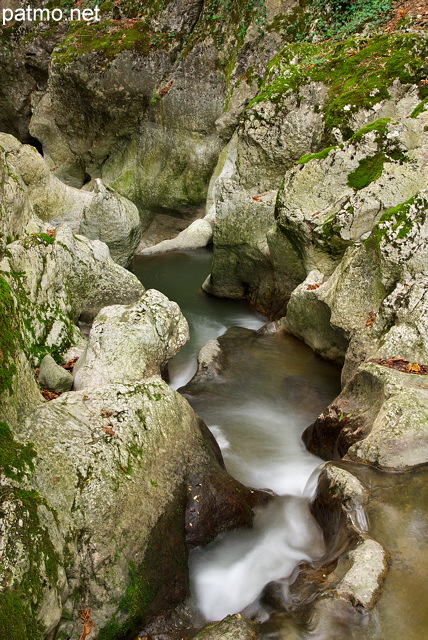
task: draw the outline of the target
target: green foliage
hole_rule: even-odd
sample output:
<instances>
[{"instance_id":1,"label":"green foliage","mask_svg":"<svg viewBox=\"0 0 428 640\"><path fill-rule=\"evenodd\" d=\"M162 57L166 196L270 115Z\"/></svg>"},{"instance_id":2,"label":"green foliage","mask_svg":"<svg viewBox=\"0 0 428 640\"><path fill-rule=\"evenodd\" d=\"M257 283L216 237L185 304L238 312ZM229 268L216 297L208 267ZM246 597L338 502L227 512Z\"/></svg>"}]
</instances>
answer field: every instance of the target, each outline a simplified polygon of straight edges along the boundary
<instances>
[{"instance_id":1,"label":"green foliage","mask_svg":"<svg viewBox=\"0 0 428 640\"><path fill-rule=\"evenodd\" d=\"M385 153L379 152L372 156L360 160L359 166L348 176L348 185L357 190L363 189L372 182L379 178L382 173L385 160Z\"/></svg>"},{"instance_id":2,"label":"green foliage","mask_svg":"<svg viewBox=\"0 0 428 640\"><path fill-rule=\"evenodd\" d=\"M194 32L191 37L192 40L203 34L210 33L214 38L216 46L220 49L223 47L226 34L230 31L230 26L234 26L233 32L238 41L242 42L250 23L253 22L258 26L261 34L266 24L266 7L265 0L208 0L204 5L203 11Z\"/></svg>"},{"instance_id":3,"label":"green foliage","mask_svg":"<svg viewBox=\"0 0 428 640\"><path fill-rule=\"evenodd\" d=\"M311 0L310 6L318 19L315 28L315 33L324 38L337 38L347 36L359 31L364 27L370 25L371 28L377 26L388 19L390 15L392 7L392 0L329 0L327 4L324 0Z\"/></svg>"}]
</instances>

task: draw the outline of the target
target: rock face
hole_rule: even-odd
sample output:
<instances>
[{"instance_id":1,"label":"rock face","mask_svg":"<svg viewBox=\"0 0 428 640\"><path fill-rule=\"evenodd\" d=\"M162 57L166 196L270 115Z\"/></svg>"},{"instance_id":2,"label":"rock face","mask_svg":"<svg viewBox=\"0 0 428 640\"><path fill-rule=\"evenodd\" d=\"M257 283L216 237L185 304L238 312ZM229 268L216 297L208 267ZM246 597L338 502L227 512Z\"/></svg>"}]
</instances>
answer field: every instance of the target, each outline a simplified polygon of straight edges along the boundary
<instances>
[{"instance_id":1,"label":"rock face","mask_svg":"<svg viewBox=\"0 0 428 640\"><path fill-rule=\"evenodd\" d=\"M9 173L19 185L22 179L25 196L20 199L25 201L26 214L19 216L21 223L32 214L41 220L55 226L61 223L67 223L74 231L79 232L91 239L99 239L109 246L113 260L126 267L132 258L141 236L139 214L135 205L112 190L105 187L100 180L96 180L83 190L67 186L52 174L42 156L32 147L22 144L10 135L0 133L0 145L8 159L3 169L7 174L7 167L10 167ZM14 231L13 225L8 225L9 235ZM16 212L16 205L12 204L8 207Z\"/></svg>"},{"instance_id":2,"label":"rock face","mask_svg":"<svg viewBox=\"0 0 428 640\"><path fill-rule=\"evenodd\" d=\"M99 241L90 241L81 236L75 236L66 225L56 228L54 237L42 232L28 235L24 239L8 245L8 252L1 262L2 278L2 349L1 384L3 417L11 424L15 424L20 414L26 411L28 402L37 402L38 391L29 365L37 366L46 352L58 357L72 345L82 343L82 338L75 323L83 316L93 318L102 307L114 303L129 303L139 299L145 289L137 279L111 260L107 246ZM21 376L15 376L17 369Z\"/></svg>"},{"instance_id":3,"label":"rock face","mask_svg":"<svg viewBox=\"0 0 428 640\"><path fill-rule=\"evenodd\" d=\"M423 382L408 382L409 373L390 372L380 365L362 365L365 361L399 358L409 362L409 372L421 373L419 365L428 362L426 339L426 236L427 195L424 187L428 178L425 150L428 144L428 113L417 109L411 118L379 118L353 134L348 141L317 154L308 154L286 173L274 204L275 191L255 196L254 209L242 203L235 206L235 187L218 199L214 239L214 262L211 276L204 285L205 290L218 295L247 298L274 315L287 313L276 325L303 340L324 357L343 365L342 380L345 387L344 392L306 433L305 442L312 452L328 457L348 454L353 459L392 468L412 465L427 461L428 432L424 427L427 400ZM231 157L239 158L237 142L232 141L212 193L213 202L236 170ZM404 397L410 388L412 400L407 404ZM394 416L398 410L402 418L396 426ZM411 417L411 404L418 408Z\"/></svg>"},{"instance_id":4,"label":"rock face","mask_svg":"<svg viewBox=\"0 0 428 640\"><path fill-rule=\"evenodd\" d=\"M250 491L239 493L232 478L223 469L220 455L206 434L206 429L186 401L160 378L159 370L188 338L187 325L177 306L155 290L146 292L135 277L111 260L106 244L74 235L66 225L59 225L54 237L40 232L9 244L1 265L0 291L2 296L0 389L2 408L0 427L1 529L3 544L1 550L0 629L3 636L16 640L30 635L38 640L79 636L88 623L98 638L122 637L187 596L187 544L206 542L229 526L250 525L254 500ZM83 315L91 317L104 305L95 321L76 378L77 391L67 391L51 402L42 401L32 368L47 351L59 358L71 344L83 341L74 323ZM220 499L222 510L211 516L209 532L196 516L188 497L190 485L203 486L208 500Z\"/></svg>"}]
</instances>

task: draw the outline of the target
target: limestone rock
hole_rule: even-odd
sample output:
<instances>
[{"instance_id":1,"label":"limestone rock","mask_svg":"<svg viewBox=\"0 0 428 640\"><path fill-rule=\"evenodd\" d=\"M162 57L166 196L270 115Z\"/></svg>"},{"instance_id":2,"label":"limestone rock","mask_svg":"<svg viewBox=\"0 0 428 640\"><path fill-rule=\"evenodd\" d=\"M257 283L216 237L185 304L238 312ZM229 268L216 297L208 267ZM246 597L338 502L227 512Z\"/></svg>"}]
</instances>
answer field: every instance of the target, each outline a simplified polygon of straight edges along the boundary
<instances>
[{"instance_id":1,"label":"limestone rock","mask_svg":"<svg viewBox=\"0 0 428 640\"><path fill-rule=\"evenodd\" d=\"M155 290L148 290L136 304L125 307L117 305L104 308L97 316L91 330L87 347L74 368L74 388L79 390L119 382L136 382L151 374L159 373L169 360L185 343L189 337L187 324L177 304L168 300L164 295Z\"/></svg>"},{"instance_id":2,"label":"limestone rock","mask_svg":"<svg viewBox=\"0 0 428 640\"><path fill-rule=\"evenodd\" d=\"M334 590L340 597L349 599L355 605L363 608L367 610L373 607L379 596L379 591L385 576L388 569L387 558L386 554L382 546L374 540L370 539L366 539L358 546L349 553L348 558L351 565L343 579L336 586Z\"/></svg>"},{"instance_id":3,"label":"limestone rock","mask_svg":"<svg viewBox=\"0 0 428 640\"><path fill-rule=\"evenodd\" d=\"M273 59L259 93L246 109L239 129L221 155L209 189L207 208L215 216L214 255L211 278L207 284L208 292L221 296L247 299L274 319L284 315L291 293L314 270L320 270L326 278L331 275L348 247L364 238L387 210L412 197L427 184L427 171L424 149L427 143L426 114L410 118L418 100L416 86L404 86L394 80L387 93L375 100L374 109L362 109L357 105L345 105L341 114L335 114L343 130L331 128L331 121L323 117L341 96L331 89L329 74L325 74L325 82L308 81L313 72L299 66L307 54L291 45ZM272 190L278 192L275 210L252 205L254 216L248 211L247 200L261 201ZM314 77L321 77L315 68L321 61L314 63ZM305 147L302 157L293 154ZM423 37L420 45L427 46Z\"/></svg>"},{"instance_id":4,"label":"limestone rock","mask_svg":"<svg viewBox=\"0 0 428 640\"><path fill-rule=\"evenodd\" d=\"M90 239L98 239L106 243L109 247L111 256L114 261L123 266L128 266L135 252L141 238L140 219L137 207L130 201L116 193L110 188L106 188L98 178L89 186L93 195L91 202L84 208L78 232Z\"/></svg>"},{"instance_id":5,"label":"limestone rock","mask_svg":"<svg viewBox=\"0 0 428 640\"><path fill-rule=\"evenodd\" d=\"M137 278L111 260L107 246L99 241L90 241L83 237L74 235L66 225L55 228L55 238L44 234L34 234L9 245L8 254L0 263L2 295L2 320L4 329L2 336L2 352L10 357L10 364L2 363L0 388L3 415L11 426L18 420L18 415L28 410L29 404L37 404L41 399L32 370L46 353L62 354L75 344L81 345L82 338L76 324L82 316L91 321L102 307L116 303L128 304L139 299L144 290ZM8 341L8 335L17 336L13 346ZM9 386L11 393L6 392Z\"/></svg>"},{"instance_id":6,"label":"limestone rock","mask_svg":"<svg viewBox=\"0 0 428 640\"><path fill-rule=\"evenodd\" d=\"M246 618L242 618L240 614L236 614L225 617L221 622L213 623L205 627L197 634L192 638L195 640L253 640L257 637L258 624Z\"/></svg>"},{"instance_id":7,"label":"limestone rock","mask_svg":"<svg viewBox=\"0 0 428 640\"><path fill-rule=\"evenodd\" d=\"M73 376L66 370L57 364L53 358L48 354L41 360L39 371L39 381L42 388L58 393L69 391L73 385Z\"/></svg>"},{"instance_id":8,"label":"limestone rock","mask_svg":"<svg viewBox=\"0 0 428 640\"><path fill-rule=\"evenodd\" d=\"M403 468L424 463L428 460L428 430L427 426L428 404L428 387L424 377L393 370L375 363L370 362L360 366L355 375L344 388L341 394L304 434L304 440L309 449L327 457L333 455L333 451L338 451L340 455L353 460L367 463L384 468Z\"/></svg>"},{"instance_id":9,"label":"limestone rock","mask_svg":"<svg viewBox=\"0 0 428 640\"><path fill-rule=\"evenodd\" d=\"M149 255L171 251L200 248L208 245L212 241L213 233L213 226L207 219L198 219L193 222L185 229L179 233L176 237L162 241L159 243L143 249L140 253L142 255Z\"/></svg>"},{"instance_id":10,"label":"limestone rock","mask_svg":"<svg viewBox=\"0 0 428 640\"><path fill-rule=\"evenodd\" d=\"M89 188L77 189L66 185L53 175L42 156L32 147L22 144L10 135L0 133L0 144L8 156L8 162L18 177L22 179L32 213L43 221L55 226L61 223L67 223L75 232L79 231L91 239L99 239L110 246L113 259L124 266L128 265L134 254L141 236L138 210L134 204L110 189L105 188L100 180L96 180Z\"/></svg>"}]
</instances>

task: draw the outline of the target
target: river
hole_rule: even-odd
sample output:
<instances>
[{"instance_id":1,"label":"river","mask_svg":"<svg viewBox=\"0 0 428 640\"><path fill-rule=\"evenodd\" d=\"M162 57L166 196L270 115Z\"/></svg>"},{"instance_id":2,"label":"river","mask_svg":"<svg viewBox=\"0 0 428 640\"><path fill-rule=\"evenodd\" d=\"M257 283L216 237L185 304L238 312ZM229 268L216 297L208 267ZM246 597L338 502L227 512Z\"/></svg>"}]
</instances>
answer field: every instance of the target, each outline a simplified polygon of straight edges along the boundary
<instances>
[{"instance_id":1,"label":"river","mask_svg":"<svg viewBox=\"0 0 428 640\"><path fill-rule=\"evenodd\" d=\"M134 270L146 288L156 288L178 303L190 326L190 341L172 361L169 368L172 387L178 388L187 383L196 371L196 356L201 347L210 339L218 337L230 327L237 326L243 328L228 333L228 366L212 388L201 394L192 395L191 386L186 388L186 395L195 410L204 420L218 441L229 473L249 487L272 489L279 497L256 517L253 529L235 532L221 536L210 546L193 554L191 561L192 589L196 606L207 620L216 620L250 606L263 619L263 608L257 599L263 588L270 581L290 575L298 562L320 556L323 551L322 535L308 508L308 502L315 488L320 459L307 452L301 440L301 432L339 392L339 370L315 355L309 348L292 337L277 333L256 333L268 321L244 302L214 298L205 294L199 287L210 270L211 253L208 249L135 259Z\"/></svg>"}]
</instances>

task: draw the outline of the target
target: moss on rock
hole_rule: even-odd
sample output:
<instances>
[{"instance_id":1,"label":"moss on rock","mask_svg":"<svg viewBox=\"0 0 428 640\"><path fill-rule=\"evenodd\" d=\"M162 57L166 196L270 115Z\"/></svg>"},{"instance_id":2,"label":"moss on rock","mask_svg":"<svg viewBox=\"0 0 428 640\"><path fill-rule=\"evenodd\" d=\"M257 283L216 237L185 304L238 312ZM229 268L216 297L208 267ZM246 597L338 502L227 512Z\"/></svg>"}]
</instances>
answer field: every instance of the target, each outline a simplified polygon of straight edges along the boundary
<instances>
[{"instance_id":1,"label":"moss on rock","mask_svg":"<svg viewBox=\"0 0 428 640\"><path fill-rule=\"evenodd\" d=\"M17 321L15 309L15 302L9 285L2 275L0 277L0 393L12 389L12 380L17 371L14 359L19 343L19 335L17 332Z\"/></svg>"},{"instance_id":2,"label":"moss on rock","mask_svg":"<svg viewBox=\"0 0 428 640\"><path fill-rule=\"evenodd\" d=\"M370 38L366 37L352 37L341 42L325 41L317 44L307 43L295 43L288 45L274 57L269 65L259 93L248 106L247 111L253 105L259 102L280 102L286 96L293 93L298 94L300 88L312 82L320 82L328 86L328 98L324 105L319 107L324 113L326 131L330 132L335 128L339 128L345 139L349 139L354 133L352 121L353 114L362 109L369 109L378 103L391 97L388 88L397 80L404 84L417 84L426 77L426 59L428 55L428 40L425 35L412 33L387 34L383 33Z\"/></svg>"}]
</instances>

